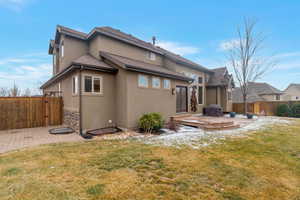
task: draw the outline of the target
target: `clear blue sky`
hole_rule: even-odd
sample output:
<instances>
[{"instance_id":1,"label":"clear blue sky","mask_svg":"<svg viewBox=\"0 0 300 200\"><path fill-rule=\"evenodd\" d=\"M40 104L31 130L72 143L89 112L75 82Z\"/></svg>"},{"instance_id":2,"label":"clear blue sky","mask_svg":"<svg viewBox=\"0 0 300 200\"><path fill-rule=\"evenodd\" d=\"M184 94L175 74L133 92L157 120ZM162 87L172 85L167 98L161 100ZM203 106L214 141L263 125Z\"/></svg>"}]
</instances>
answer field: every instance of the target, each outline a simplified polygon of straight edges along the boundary
<instances>
[{"instance_id":1,"label":"clear blue sky","mask_svg":"<svg viewBox=\"0 0 300 200\"><path fill-rule=\"evenodd\" d=\"M279 61L277 68L260 81L266 81L283 90L290 82L300 82L300 1L296 0L283 1L279 0L267 0L261 1L255 0L247 1L233 0L221 1L217 0L203 1L163 1L159 0L145 1L75 1L67 0L63 1L53 0L0 0L0 25L1 29L0 46L0 87L10 87L14 82L22 88L36 88L42 82L48 79L51 75L51 56L47 55L49 39L54 37L56 24L59 24L86 32L96 26L110 26L134 35L142 39L150 41L151 37L155 34L160 45L210 68L226 65L225 53L221 48L223 44L236 38L236 27L242 23L244 17L256 18L258 22L257 29L268 35L267 50L270 54L275 54Z\"/></svg>"}]
</instances>

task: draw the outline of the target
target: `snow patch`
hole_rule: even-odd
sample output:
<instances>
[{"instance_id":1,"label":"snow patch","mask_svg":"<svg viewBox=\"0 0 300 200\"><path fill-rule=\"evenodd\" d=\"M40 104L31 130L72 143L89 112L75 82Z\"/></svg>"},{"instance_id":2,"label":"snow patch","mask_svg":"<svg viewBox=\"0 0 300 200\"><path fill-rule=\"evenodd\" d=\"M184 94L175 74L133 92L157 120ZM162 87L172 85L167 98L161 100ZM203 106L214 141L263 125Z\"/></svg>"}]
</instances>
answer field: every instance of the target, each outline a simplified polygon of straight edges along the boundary
<instances>
[{"instance_id":1,"label":"snow patch","mask_svg":"<svg viewBox=\"0 0 300 200\"><path fill-rule=\"evenodd\" d=\"M216 143L222 141L228 137L232 137L245 136L248 132L258 130L265 127L266 125L279 124L289 124L292 122L287 119L276 117L257 117L256 120L240 128L230 130L216 131L207 131L197 128L186 126L180 126L177 132L167 129L163 129L164 133L158 136L154 136L149 138L140 138L141 141L147 144L159 145L170 146L174 146L179 147L183 145L186 145L196 149ZM239 115L236 117L245 118L243 115Z\"/></svg>"}]
</instances>

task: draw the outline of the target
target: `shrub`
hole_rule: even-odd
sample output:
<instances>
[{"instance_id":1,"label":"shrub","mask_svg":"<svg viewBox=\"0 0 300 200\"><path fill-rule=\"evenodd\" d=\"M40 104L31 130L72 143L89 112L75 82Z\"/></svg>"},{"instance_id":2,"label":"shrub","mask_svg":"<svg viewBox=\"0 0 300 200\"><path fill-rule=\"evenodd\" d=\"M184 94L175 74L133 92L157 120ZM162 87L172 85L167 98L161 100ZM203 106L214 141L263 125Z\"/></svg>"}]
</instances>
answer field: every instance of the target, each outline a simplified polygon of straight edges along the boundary
<instances>
[{"instance_id":1,"label":"shrub","mask_svg":"<svg viewBox=\"0 0 300 200\"><path fill-rule=\"evenodd\" d=\"M291 111L290 108L287 104L280 104L277 108L277 110L276 115L279 116L286 117L290 116Z\"/></svg>"},{"instance_id":2,"label":"shrub","mask_svg":"<svg viewBox=\"0 0 300 200\"><path fill-rule=\"evenodd\" d=\"M293 117L300 118L300 103L295 103L297 104L293 104L291 107L291 117Z\"/></svg>"},{"instance_id":3,"label":"shrub","mask_svg":"<svg viewBox=\"0 0 300 200\"><path fill-rule=\"evenodd\" d=\"M161 114L157 113L146 113L148 114L144 114L139 120L139 128L143 131L149 133L155 132L159 131L162 127L164 122L162 118Z\"/></svg>"}]
</instances>

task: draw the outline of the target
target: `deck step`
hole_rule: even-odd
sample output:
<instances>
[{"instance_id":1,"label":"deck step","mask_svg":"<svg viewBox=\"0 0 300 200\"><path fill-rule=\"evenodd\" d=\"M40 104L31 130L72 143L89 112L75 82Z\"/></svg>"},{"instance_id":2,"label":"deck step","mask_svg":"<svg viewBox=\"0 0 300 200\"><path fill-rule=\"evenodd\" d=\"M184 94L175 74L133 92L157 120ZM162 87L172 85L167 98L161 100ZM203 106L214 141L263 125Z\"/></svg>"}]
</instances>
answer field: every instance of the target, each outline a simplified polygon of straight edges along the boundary
<instances>
[{"instance_id":1,"label":"deck step","mask_svg":"<svg viewBox=\"0 0 300 200\"><path fill-rule=\"evenodd\" d=\"M205 125L200 127L198 127L204 130L211 130L209 131L218 130L228 130L233 129L240 128L240 125L236 125L222 126L215 126Z\"/></svg>"}]
</instances>

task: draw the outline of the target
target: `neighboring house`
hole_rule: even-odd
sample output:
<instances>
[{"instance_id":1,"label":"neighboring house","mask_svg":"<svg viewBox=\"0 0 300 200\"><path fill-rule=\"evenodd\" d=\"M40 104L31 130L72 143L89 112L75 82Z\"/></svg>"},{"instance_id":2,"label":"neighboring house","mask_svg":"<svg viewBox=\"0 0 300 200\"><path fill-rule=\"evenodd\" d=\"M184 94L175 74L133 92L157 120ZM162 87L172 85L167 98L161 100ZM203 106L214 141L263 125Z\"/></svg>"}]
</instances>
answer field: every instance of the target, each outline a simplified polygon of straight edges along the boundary
<instances>
[{"instance_id":1,"label":"neighboring house","mask_svg":"<svg viewBox=\"0 0 300 200\"><path fill-rule=\"evenodd\" d=\"M251 82L249 82L248 89L247 102L252 103L252 102L267 101L280 101L284 100L282 98L283 92L279 90L267 83ZM235 88L233 91L233 103L242 103L243 101L243 96L240 88Z\"/></svg>"},{"instance_id":2,"label":"neighboring house","mask_svg":"<svg viewBox=\"0 0 300 200\"><path fill-rule=\"evenodd\" d=\"M300 101L300 84L290 84L284 91L283 98L284 100L289 101Z\"/></svg>"},{"instance_id":3,"label":"neighboring house","mask_svg":"<svg viewBox=\"0 0 300 200\"><path fill-rule=\"evenodd\" d=\"M138 120L142 114L150 112L160 112L166 121L172 116L178 113L191 113L190 99L192 88L196 89L198 102L197 113L201 113L205 105L212 104L219 104L227 111L231 111L231 89L233 85L232 77L228 73L226 68L211 70L164 49L147 42L140 40L133 36L109 27L101 27L95 28L88 34L80 32L61 26L57 26L55 39L50 41L49 54L53 55L53 77L41 86L45 95L62 95L64 103L64 122L72 126L78 127L79 114L81 109L82 129L89 129L100 128L115 124L122 128L129 128L136 127ZM81 93L78 88L82 88Z\"/></svg>"}]
</instances>

